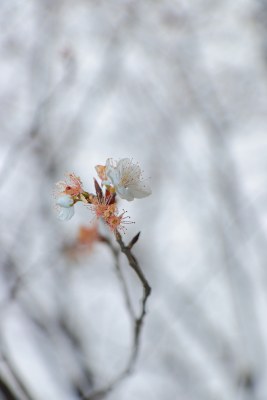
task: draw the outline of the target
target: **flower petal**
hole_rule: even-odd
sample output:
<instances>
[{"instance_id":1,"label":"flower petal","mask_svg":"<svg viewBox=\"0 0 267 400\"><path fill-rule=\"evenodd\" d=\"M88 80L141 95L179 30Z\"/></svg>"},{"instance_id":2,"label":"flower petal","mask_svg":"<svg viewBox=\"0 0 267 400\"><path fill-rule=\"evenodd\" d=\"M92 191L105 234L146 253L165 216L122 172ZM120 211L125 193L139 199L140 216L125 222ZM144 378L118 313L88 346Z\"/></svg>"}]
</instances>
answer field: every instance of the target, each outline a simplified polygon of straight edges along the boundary
<instances>
[{"instance_id":1,"label":"flower petal","mask_svg":"<svg viewBox=\"0 0 267 400\"><path fill-rule=\"evenodd\" d=\"M99 177L102 181L105 181L107 177L106 176L106 166L98 165L97 166L96 164L95 169Z\"/></svg>"},{"instance_id":2,"label":"flower petal","mask_svg":"<svg viewBox=\"0 0 267 400\"><path fill-rule=\"evenodd\" d=\"M112 167L108 167L110 168L107 168L106 173L107 176L110 181L110 183L114 185L114 186L118 184L120 180L120 174L118 169Z\"/></svg>"},{"instance_id":3,"label":"flower petal","mask_svg":"<svg viewBox=\"0 0 267 400\"><path fill-rule=\"evenodd\" d=\"M142 182L139 183L134 185L129 185L129 187L128 188L133 197L138 198L143 198L149 196L152 192L150 187Z\"/></svg>"},{"instance_id":4,"label":"flower petal","mask_svg":"<svg viewBox=\"0 0 267 400\"><path fill-rule=\"evenodd\" d=\"M133 164L132 160L128 158L122 158L124 159L120 159L117 164L117 168L119 169L120 173L121 176L125 174L125 172L130 174L133 178L137 180L139 179L141 174L141 170L138 164Z\"/></svg>"},{"instance_id":5,"label":"flower petal","mask_svg":"<svg viewBox=\"0 0 267 400\"><path fill-rule=\"evenodd\" d=\"M134 196L131 191L123 186L119 185L120 186L116 186L115 189L119 196L123 199L130 201L134 200Z\"/></svg>"},{"instance_id":6,"label":"flower petal","mask_svg":"<svg viewBox=\"0 0 267 400\"><path fill-rule=\"evenodd\" d=\"M71 207L67 207L69 208L64 207L60 207L60 209L58 213L58 218L63 221L65 221L69 220L73 217L74 213L74 208L73 206Z\"/></svg>"},{"instance_id":7,"label":"flower petal","mask_svg":"<svg viewBox=\"0 0 267 400\"><path fill-rule=\"evenodd\" d=\"M121 159L117 162L110 158L106 162L106 173L108 180L114 187L117 193L121 198L126 200L131 201L135 198L142 198L147 196L151 194L151 190L147 184L145 184L141 177L142 173L139 165L133 163L132 159L126 158Z\"/></svg>"},{"instance_id":8,"label":"flower petal","mask_svg":"<svg viewBox=\"0 0 267 400\"><path fill-rule=\"evenodd\" d=\"M73 204L73 200L71 196L69 195L65 195L58 197L58 198L56 202L57 205L61 207L68 208L72 206Z\"/></svg>"}]
</instances>

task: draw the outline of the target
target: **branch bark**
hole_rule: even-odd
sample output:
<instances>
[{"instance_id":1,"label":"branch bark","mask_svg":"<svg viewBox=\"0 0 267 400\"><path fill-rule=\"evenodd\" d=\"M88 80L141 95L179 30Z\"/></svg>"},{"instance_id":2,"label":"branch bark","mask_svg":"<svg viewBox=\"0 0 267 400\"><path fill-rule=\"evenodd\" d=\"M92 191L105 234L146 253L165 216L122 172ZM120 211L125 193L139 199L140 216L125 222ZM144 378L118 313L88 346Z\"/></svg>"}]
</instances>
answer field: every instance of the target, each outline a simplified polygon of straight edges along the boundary
<instances>
[{"instance_id":1,"label":"branch bark","mask_svg":"<svg viewBox=\"0 0 267 400\"><path fill-rule=\"evenodd\" d=\"M84 397L84 400L98 400L102 399L121 381L132 372L138 356L140 345L140 338L146 313L146 306L148 298L151 293L151 288L136 258L132 253L132 248L139 238L140 232L132 239L128 245L125 245L119 232L117 230L115 233L117 243L118 243L121 253L125 254L126 257L130 266L135 272L142 285L143 289L142 307L139 316L136 317L132 308L128 291L127 286L122 274L119 261L119 251L108 238L102 236L101 240L108 245L111 250L115 260L115 264L119 279L122 283L127 308L133 322L134 327L132 351L127 364L123 371L107 386L89 395Z\"/></svg>"}]
</instances>

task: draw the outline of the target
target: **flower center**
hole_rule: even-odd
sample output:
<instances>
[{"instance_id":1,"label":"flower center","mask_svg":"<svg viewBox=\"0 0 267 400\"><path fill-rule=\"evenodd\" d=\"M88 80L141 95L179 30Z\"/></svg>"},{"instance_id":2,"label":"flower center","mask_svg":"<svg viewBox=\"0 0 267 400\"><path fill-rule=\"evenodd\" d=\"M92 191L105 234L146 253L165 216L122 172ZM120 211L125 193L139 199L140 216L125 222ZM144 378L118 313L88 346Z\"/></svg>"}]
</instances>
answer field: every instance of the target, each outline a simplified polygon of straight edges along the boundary
<instances>
[{"instance_id":1,"label":"flower center","mask_svg":"<svg viewBox=\"0 0 267 400\"><path fill-rule=\"evenodd\" d=\"M138 182L140 173L139 174L139 170L131 163L129 163L124 169L120 179L119 185L122 186L124 186L126 188L130 185L136 184Z\"/></svg>"},{"instance_id":2,"label":"flower center","mask_svg":"<svg viewBox=\"0 0 267 400\"><path fill-rule=\"evenodd\" d=\"M127 174L123 175L120 180L120 185L125 187L125 188L129 185L132 180L133 182L133 179L128 172Z\"/></svg>"}]
</instances>

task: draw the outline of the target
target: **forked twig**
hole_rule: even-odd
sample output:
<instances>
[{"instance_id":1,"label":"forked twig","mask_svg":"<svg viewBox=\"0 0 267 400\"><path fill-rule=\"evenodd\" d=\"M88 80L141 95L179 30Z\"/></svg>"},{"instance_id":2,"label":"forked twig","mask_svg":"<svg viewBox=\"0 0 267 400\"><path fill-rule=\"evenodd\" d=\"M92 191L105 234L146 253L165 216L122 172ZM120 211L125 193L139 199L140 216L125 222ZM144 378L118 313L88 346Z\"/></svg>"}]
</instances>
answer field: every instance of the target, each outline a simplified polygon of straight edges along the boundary
<instances>
[{"instance_id":1,"label":"forked twig","mask_svg":"<svg viewBox=\"0 0 267 400\"><path fill-rule=\"evenodd\" d=\"M111 251L115 261L115 266L117 277L121 284L123 292L127 309L132 320L135 321L135 316L133 307L131 303L130 297L126 282L122 272L119 257L120 259L120 251L118 247L114 245L110 239L106 237L101 236L100 238L101 242L103 242L108 246Z\"/></svg>"},{"instance_id":2,"label":"forked twig","mask_svg":"<svg viewBox=\"0 0 267 400\"><path fill-rule=\"evenodd\" d=\"M119 232L115 232L117 242L119 245L121 251L126 257L131 267L135 272L141 283L143 288L142 306L140 314L138 317L135 316L132 308L128 292L127 287L120 269L119 260L119 252L108 238L101 238L101 240L107 244L111 250L115 259L117 273L122 283L127 307L130 315L134 323L134 334L132 351L127 364L123 371L111 383L105 387L89 395L84 397L84 400L98 400L102 399L121 381L128 375L131 373L135 364L139 350L140 336L146 312L146 303L151 292L151 288L136 258L132 253L132 248L139 238L140 232L132 239L128 245L125 245Z\"/></svg>"},{"instance_id":3,"label":"forked twig","mask_svg":"<svg viewBox=\"0 0 267 400\"><path fill-rule=\"evenodd\" d=\"M131 250L133 246L137 241L139 237L140 232L132 239L128 246L125 245L119 232L116 230L116 239L120 247L122 253L124 253L128 260L129 264L135 272L142 284L143 288L142 309L139 317L135 318L135 326L134 343L134 347L132 355L132 362L133 364L138 354L139 346L140 334L146 312L146 306L147 300L151 292L151 288L147 280L142 271L136 258L132 253Z\"/></svg>"}]
</instances>

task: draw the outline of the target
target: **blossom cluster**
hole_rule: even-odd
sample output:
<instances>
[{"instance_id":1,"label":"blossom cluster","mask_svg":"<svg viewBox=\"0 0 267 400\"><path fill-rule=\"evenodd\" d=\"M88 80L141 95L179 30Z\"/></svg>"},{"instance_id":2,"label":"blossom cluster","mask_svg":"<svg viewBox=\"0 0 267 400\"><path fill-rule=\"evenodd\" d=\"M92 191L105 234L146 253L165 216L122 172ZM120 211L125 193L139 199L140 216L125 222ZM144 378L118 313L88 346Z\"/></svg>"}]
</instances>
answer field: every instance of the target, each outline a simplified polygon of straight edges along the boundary
<instances>
[{"instance_id":1,"label":"blossom cluster","mask_svg":"<svg viewBox=\"0 0 267 400\"><path fill-rule=\"evenodd\" d=\"M72 173L68 174L65 180L57 183L56 200L56 205L59 219L64 220L70 220L74 214L74 207L77 202L81 202L89 207L97 219L102 219L113 232L120 229L125 230L124 224L130 223L126 215L126 211L119 212L117 202L117 196L128 201L132 201L136 198L143 198L151 194L151 189L142 176L142 172L139 165L135 163L129 158L123 158L118 161L108 158L105 165L98 165L95 167L100 183L94 178L95 194L90 193L84 190L83 185L80 178Z\"/></svg>"}]
</instances>

